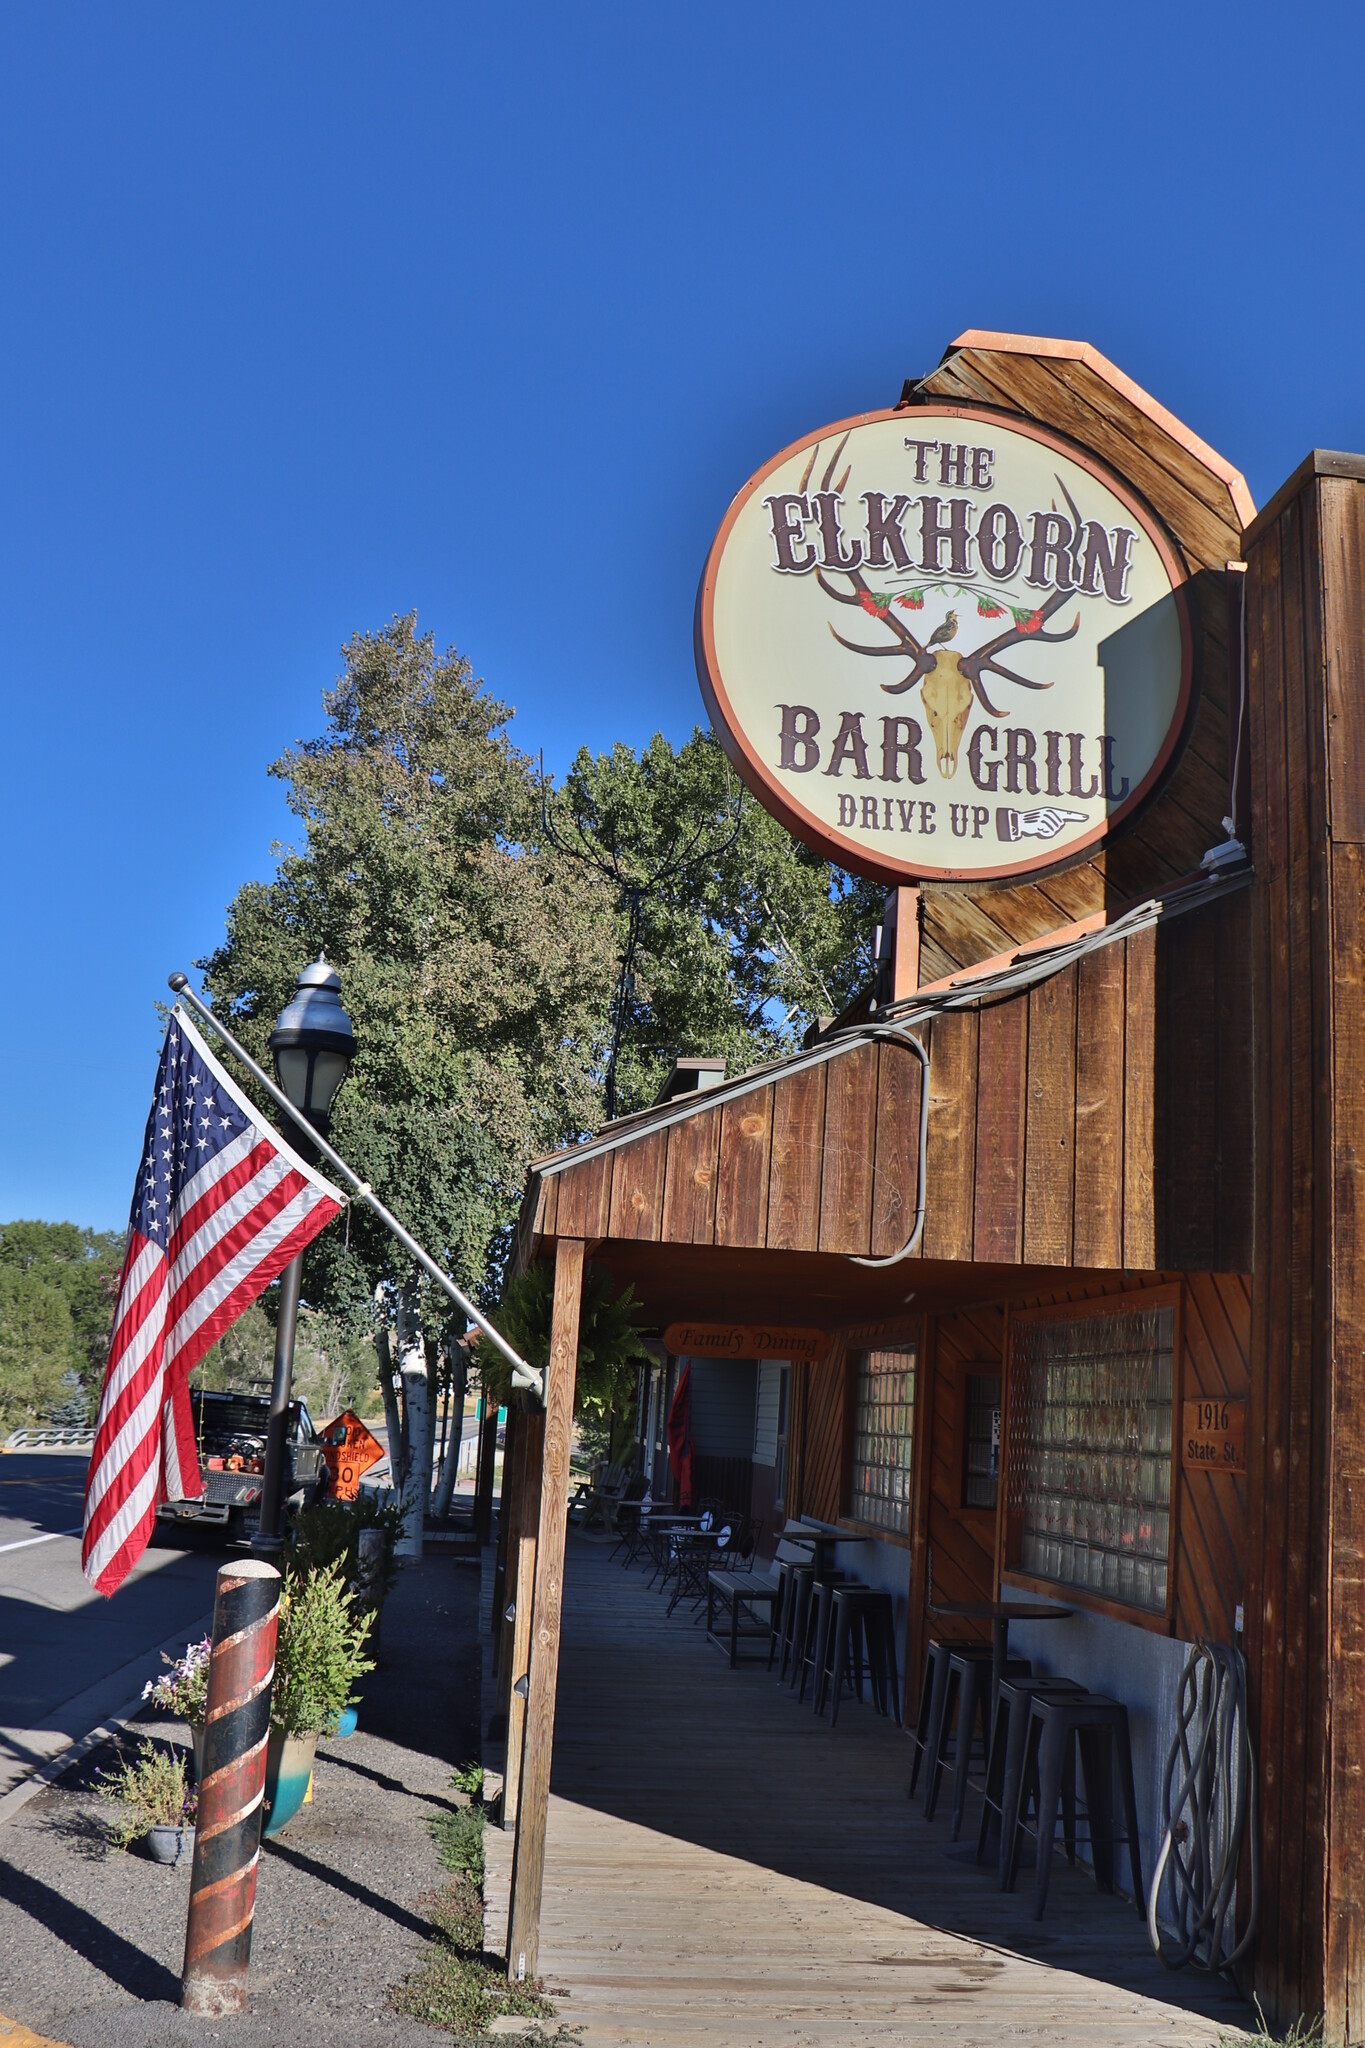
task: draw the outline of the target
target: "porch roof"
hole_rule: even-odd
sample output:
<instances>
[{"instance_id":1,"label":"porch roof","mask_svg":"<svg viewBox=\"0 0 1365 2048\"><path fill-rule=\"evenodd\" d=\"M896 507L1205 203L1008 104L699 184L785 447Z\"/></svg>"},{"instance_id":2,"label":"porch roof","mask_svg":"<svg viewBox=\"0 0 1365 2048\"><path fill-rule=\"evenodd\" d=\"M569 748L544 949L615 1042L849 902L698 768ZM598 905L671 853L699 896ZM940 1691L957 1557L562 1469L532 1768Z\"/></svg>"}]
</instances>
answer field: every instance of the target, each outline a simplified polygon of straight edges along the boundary
<instances>
[{"instance_id":1,"label":"porch roof","mask_svg":"<svg viewBox=\"0 0 1365 2048\"><path fill-rule=\"evenodd\" d=\"M1192 877L1163 895L1085 920L927 987L789 1058L606 1126L591 1140L533 1163L519 1220L516 1259L523 1267L561 1237L581 1238L662 1317L696 1311L699 1286L719 1314L723 1299L768 1316L799 1298L813 1320L884 1315L911 1293L953 1299L1029 1268L1147 1269L1178 1264L1242 1271L1250 1215L1198 1183L1198 1159L1182 1154L1176 1210L1167 1200L1173 1146L1190 1148L1190 1119L1158 1071L1178 1012L1184 1072L1216 1114L1221 1065L1230 1121L1250 1146L1249 1100L1235 1101L1245 1017L1234 992L1247 977L1245 867ZM930 1054L924 1235L913 1262L868 1266L903 1254L919 1206L921 1061L904 1041L914 1034ZM1211 985L1221 958L1232 995L1221 1018ZM1210 1150L1207 1117L1193 1117L1205 1152ZM1178 939L1166 929L1189 918L1191 938Z\"/></svg>"}]
</instances>

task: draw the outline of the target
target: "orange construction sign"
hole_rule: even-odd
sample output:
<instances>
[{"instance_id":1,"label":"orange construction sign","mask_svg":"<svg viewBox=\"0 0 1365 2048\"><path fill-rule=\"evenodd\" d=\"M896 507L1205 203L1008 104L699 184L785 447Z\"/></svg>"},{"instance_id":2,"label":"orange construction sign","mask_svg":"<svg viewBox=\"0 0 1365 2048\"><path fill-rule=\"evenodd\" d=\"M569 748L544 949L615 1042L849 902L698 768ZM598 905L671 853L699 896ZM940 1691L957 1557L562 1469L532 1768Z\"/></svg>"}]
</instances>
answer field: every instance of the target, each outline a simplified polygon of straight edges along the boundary
<instances>
[{"instance_id":1,"label":"orange construction sign","mask_svg":"<svg viewBox=\"0 0 1365 2048\"><path fill-rule=\"evenodd\" d=\"M361 1476L385 1456L384 1448L359 1417L349 1408L333 1421L323 1425L319 1432L324 1462L330 1475L333 1497L343 1500L354 1500L358 1494Z\"/></svg>"}]
</instances>

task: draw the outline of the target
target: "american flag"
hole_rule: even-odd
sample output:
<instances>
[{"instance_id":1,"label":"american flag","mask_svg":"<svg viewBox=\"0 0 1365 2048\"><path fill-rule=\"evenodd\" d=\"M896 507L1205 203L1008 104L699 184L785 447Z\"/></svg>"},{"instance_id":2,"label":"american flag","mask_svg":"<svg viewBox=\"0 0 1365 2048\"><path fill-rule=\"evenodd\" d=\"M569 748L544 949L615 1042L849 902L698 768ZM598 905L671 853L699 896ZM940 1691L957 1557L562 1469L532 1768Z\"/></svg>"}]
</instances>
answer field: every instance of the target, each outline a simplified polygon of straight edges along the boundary
<instances>
[{"instance_id":1,"label":"american flag","mask_svg":"<svg viewBox=\"0 0 1365 2048\"><path fill-rule=\"evenodd\" d=\"M87 1580L106 1596L113 1594L146 1548L160 1501L202 1496L187 1379L196 1362L344 1205L340 1192L299 1158L266 1123L212 1056L182 1011L175 1009L168 1027L133 1200L109 1357L86 1488L82 1563Z\"/></svg>"}]
</instances>

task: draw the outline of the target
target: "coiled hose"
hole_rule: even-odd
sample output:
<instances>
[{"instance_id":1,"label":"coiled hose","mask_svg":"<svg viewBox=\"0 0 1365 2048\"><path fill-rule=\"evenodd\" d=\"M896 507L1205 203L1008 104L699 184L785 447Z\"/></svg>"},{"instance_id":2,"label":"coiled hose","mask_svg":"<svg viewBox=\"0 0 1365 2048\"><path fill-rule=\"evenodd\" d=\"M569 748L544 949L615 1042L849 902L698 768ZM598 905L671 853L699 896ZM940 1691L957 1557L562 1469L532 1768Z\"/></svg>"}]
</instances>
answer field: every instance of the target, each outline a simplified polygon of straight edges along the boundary
<instances>
[{"instance_id":1,"label":"coiled hose","mask_svg":"<svg viewBox=\"0 0 1365 2048\"><path fill-rule=\"evenodd\" d=\"M1168 1968L1177 1969L1192 1961L1208 1971L1228 1970L1248 1951L1258 1927L1260 1899L1255 1763L1248 1724L1245 1662L1239 1649L1201 1642L1194 1645L1181 1677L1178 1701L1179 1726L1166 1766L1162 1802L1163 1837L1149 1894L1147 1920L1152 1948ZM1243 1838L1250 1825L1250 1897L1247 1924L1240 1941L1225 1953ZM1168 1871L1175 1923L1163 1928L1158 1921L1158 1898Z\"/></svg>"}]
</instances>

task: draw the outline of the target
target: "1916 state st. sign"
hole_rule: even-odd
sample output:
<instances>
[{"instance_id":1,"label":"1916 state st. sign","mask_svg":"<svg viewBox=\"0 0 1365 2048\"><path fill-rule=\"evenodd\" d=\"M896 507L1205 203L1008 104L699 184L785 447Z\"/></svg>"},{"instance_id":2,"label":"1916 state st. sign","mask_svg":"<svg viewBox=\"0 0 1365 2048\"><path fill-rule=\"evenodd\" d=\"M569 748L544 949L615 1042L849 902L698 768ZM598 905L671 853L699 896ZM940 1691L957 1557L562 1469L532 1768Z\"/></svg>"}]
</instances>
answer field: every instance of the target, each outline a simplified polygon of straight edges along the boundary
<instances>
[{"instance_id":1,"label":"1916 state st. sign","mask_svg":"<svg viewBox=\"0 0 1365 2048\"><path fill-rule=\"evenodd\" d=\"M712 547L699 592L696 629L697 672L716 727L746 781L792 831L847 867L888 880L1005 878L1070 860L1098 842L1150 796L1173 761L1189 708L1193 661L1182 564L1154 515L1128 486L1079 449L1020 417L946 406L869 414L811 435L776 457L739 492Z\"/></svg>"}]
</instances>

